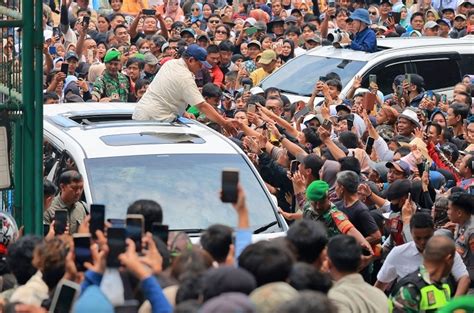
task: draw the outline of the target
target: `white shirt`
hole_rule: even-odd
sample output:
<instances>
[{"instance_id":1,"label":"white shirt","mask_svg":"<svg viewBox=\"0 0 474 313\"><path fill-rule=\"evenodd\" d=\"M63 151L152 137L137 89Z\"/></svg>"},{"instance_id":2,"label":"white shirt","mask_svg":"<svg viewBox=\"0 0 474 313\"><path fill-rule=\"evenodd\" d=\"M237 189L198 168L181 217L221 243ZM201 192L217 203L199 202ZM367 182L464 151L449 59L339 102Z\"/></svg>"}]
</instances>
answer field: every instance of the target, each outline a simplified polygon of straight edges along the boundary
<instances>
[{"instance_id":1,"label":"white shirt","mask_svg":"<svg viewBox=\"0 0 474 313\"><path fill-rule=\"evenodd\" d=\"M170 60L163 65L151 83L143 96L137 104L132 118L136 120L154 120L171 122L184 113L188 104L193 106L205 102L205 100L199 91L193 74L188 68L183 58L175 60Z\"/></svg>"},{"instance_id":2,"label":"white shirt","mask_svg":"<svg viewBox=\"0 0 474 313\"><path fill-rule=\"evenodd\" d=\"M423 261L423 256L417 249L414 240L393 248L387 257L377 276L377 280L383 283L389 283L397 279L403 278L407 275L416 271ZM457 282L461 277L469 275L465 265L462 260L459 254L456 252L451 273Z\"/></svg>"}]
</instances>

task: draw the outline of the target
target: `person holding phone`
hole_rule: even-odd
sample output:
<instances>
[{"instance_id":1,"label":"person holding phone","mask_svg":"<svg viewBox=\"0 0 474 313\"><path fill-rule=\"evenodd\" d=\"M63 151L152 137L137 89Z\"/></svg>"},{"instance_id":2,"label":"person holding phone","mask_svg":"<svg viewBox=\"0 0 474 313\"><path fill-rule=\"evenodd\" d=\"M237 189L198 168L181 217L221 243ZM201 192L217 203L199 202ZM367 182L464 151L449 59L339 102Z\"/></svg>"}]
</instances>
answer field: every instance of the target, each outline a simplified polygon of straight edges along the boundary
<instances>
[{"instance_id":1,"label":"person holding phone","mask_svg":"<svg viewBox=\"0 0 474 313\"><path fill-rule=\"evenodd\" d=\"M153 80L148 89L137 105L134 113L132 117L135 120L154 120L166 122L170 122L174 121L181 115L187 116L186 109L187 105L194 105L211 120L221 125L229 132L234 133L241 126L236 120L230 119L226 119L219 115L210 104L205 101L197 86L193 75L199 72L203 66L209 69L211 66L207 61L207 51L195 44L191 44L183 53L181 58L176 60L171 60L165 63Z\"/></svg>"},{"instance_id":2,"label":"person holding phone","mask_svg":"<svg viewBox=\"0 0 474 313\"><path fill-rule=\"evenodd\" d=\"M350 49L361 51L370 52L375 52L377 48L377 41L375 33L367 26L371 24L368 11L365 9L356 9L350 16L347 20L352 22L352 27L355 31L355 36L352 41L349 37L344 35L340 43L343 44L347 44Z\"/></svg>"},{"instance_id":3,"label":"person holding phone","mask_svg":"<svg viewBox=\"0 0 474 313\"><path fill-rule=\"evenodd\" d=\"M55 197L50 206L43 214L43 220L45 224L51 224L55 218L55 210L67 210L67 223L69 226L69 233L73 234L77 232L80 225L88 213L88 211L84 203L80 201L83 191L83 187L84 183L82 175L78 172L74 170L70 170L61 174L59 178L59 185L60 193Z\"/></svg>"},{"instance_id":4,"label":"person holding phone","mask_svg":"<svg viewBox=\"0 0 474 313\"><path fill-rule=\"evenodd\" d=\"M93 85L92 98L94 101L107 102L127 102L130 88L130 83L127 77L121 73L121 53L116 49L112 48L105 54L104 60L106 68L102 75L97 78Z\"/></svg>"}]
</instances>

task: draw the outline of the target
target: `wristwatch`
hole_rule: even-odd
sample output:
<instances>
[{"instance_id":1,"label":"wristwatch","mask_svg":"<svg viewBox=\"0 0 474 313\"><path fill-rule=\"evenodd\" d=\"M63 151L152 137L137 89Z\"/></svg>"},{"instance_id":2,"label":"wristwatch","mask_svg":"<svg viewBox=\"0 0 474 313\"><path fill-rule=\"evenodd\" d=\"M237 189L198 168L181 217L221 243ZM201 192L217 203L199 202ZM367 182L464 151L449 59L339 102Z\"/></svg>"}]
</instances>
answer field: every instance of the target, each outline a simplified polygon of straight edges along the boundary
<instances>
[{"instance_id":1,"label":"wristwatch","mask_svg":"<svg viewBox=\"0 0 474 313\"><path fill-rule=\"evenodd\" d=\"M280 143L285 139L287 138L286 135L282 134L284 135L281 135L278 139L278 140Z\"/></svg>"}]
</instances>

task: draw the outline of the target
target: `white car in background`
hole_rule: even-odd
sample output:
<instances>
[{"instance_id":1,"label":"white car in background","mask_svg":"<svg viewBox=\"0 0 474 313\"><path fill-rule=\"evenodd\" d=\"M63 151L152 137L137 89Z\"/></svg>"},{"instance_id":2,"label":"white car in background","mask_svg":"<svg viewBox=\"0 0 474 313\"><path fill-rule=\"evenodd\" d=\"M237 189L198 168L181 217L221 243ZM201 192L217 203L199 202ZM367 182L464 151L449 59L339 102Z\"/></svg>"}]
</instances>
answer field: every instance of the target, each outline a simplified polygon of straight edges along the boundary
<instances>
[{"instance_id":1,"label":"white car in background","mask_svg":"<svg viewBox=\"0 0 474 313\"><path fill-rule=\"evenodd\" d=\"M229 204L220 202L219 194L221 183L221 173L224 168L235 168L240 170L240 182L245 190L251 225L256 240L283 236L289 227L279 213L276 205L259 174L243 151L228 139L200 123L184 119L174 123L130 120L135 104L125 103L67 103L58 105L48 105L44 107L45 170L49 179L55 182L62 171L74 164L84 177L84 202L106 205L106 218L125 218L128 205L139 199L149 199L157 201L163 208L164 224L169 225L170 230L183 230L196 237L203 230L216 222L236 227L237 217L234 208Z\"/></svg>"}]
</instances>

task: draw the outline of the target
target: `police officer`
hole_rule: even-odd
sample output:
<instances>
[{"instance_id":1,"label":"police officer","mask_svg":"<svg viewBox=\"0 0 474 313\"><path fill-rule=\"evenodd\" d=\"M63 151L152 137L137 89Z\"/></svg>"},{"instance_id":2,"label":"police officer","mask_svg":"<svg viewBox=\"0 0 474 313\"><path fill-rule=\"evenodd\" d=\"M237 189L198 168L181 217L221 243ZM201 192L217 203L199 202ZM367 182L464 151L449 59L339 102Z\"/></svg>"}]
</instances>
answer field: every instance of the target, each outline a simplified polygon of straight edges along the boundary
<instances>
[{"instance_id":1,"label":"police officer","mask_svg":"<svg viewBox=\"0 0 474 313\"><path fill-rule=\"evenodd\" d=\"M446 236L433 236L427 243L426 247L423 253L424 260L423 263L417 271L402 278L395 286L390 296L390 303L392 312L434 312L446 305L450 299L451 291L449 284L445 282L447 277L451 271L454 262L455 250L455 244L453 240Z\"/></svg>"},{"instance_id":2,"label":"police officer","mask_svg":"<svg viewBox=\"0 0 474 313\"><path fill-rule=\"evenodd\" d=\"M474 210L474 196L465 192L458 192L453 194L447 199L449 200L447 213L450 221L457 224L454 234L455 244L456 242L456 250L461 256L465 264L470 276L471 282L470 289L474 288L474 216L473 218Z\"/></svg>"}]
</instances>

